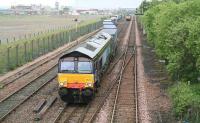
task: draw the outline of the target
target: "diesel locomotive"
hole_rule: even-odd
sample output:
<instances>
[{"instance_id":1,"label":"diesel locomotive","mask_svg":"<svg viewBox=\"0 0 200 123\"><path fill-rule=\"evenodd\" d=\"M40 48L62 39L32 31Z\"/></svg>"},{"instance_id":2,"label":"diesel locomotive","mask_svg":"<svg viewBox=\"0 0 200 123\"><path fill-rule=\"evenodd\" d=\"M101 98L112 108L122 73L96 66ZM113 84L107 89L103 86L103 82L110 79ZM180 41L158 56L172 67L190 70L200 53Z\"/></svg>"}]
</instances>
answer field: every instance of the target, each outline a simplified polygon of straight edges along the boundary
<instances>
[{"instance_id":1,"label":"diesel locomotive","mask_svg":"<svg viewBox=\"0 0 200 123\"><path fill-rule=\"evenodd\" d=\"M127 15L125 18L126 18L126 21L131 21L131 15Z\"/></svg>"},{"instance_id":2,"label":"diesel locomotive","mask_svg":"<svg viewBox=\"0 0 200 123\"><path fill-rule=\"evenodd\" d=\"M96 89L98 88L100 84L100 80L103 74L107 68L110 61L111 56L113 53L116 45L115 44L115 40L113 40L111 35L107 33L103 32L100 32L96 34L96 35L89 39L78 47L72 50L65 54L59 59L58 76L59 88L59 92L58 92L62 100L68 103L87 103L94 97Z\"/></svg>"}]
</instances>

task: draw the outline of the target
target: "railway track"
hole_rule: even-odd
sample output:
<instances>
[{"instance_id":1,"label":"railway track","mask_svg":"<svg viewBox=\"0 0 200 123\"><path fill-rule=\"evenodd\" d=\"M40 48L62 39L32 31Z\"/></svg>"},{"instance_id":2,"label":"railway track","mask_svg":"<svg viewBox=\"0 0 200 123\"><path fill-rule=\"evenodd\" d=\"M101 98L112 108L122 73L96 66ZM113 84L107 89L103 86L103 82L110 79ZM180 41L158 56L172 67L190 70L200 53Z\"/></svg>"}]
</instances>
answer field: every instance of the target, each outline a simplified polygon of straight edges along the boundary
<instances>
[{"instance_id":1,"label":"railway track","mask_svg":"<svg viewBox=\"0 0 200 123\"><path fill-rule=\"evenodd\" d=\"M54 123L62 122L66 122L66 123L71 121L72 122L82 123L83 122L87 119L87 122L92 122L95 117L98 113L99 109L100 110L112 89L114 88L120 75L117 75L107 87L102 94L96 97L95 97L94 101L93 101L86 106L85 107L81 107L77 106L73 111L70 111L70 113L66 113L68 109L69 111L69 105L67 105L64 107L62 107L54 121ZM124 51L117 59L111 68L110 71L111 72L114 68L120 61L123 55L124 55ZM94 105L93 102L95 102L96 107L94 111L91 113L89 113L91 115L89 115L90 117L86 116L88 115L88 112L93 106ZM63 118L61 118L65 113L66 118L63 120L65 121L61 120ZM77 108L83 108L78 110L77 109ZM77 116L79 117L77 120ZM125 27L127 27L126 25ZM122 28L124 28L123 26ZM123 30L124 32L124 29Z\"/></svg>"},{"instance_id":2,"label":"railway track","mask_svg":"<svg viewBox=\"0 0 200 123\"><path fill-rule=\"evenodd\" d=\"M0 122L4 120L8 115L18 107L21 105L33 95L48 83L56 79L57 73L57 62L55 65L54 63L51 67L35 78L33 80L29 81L25 84L19 88L15 90L14 90L2 99L0 101ZM14 79L14 81L26 75L38 67L38 66L39 65L34 66L35 64L33 65L34 67L32 68L24 71L29 71L22 74L21 74ZM57 58L59 56L57 56L58 54L56 54L51 57L52 60ZM42 62L39 66L43 65L47 63L49 59L46 61ZM60 50L59 55L60 55L64 52L63 51L61 52ZM93 35L90 34L87 38L85 37L86 39ZM10 84L9 82L8 84Z\"/></svg>"},{"instance_id":3,"label":"railway track","mask_svg":"<svg viewBox=\"0 0 200 123\"><path fill-rule=\"evenodd\" d=\"M66 49L64 49L66 48L62 49L59 51L44 58L37 61L37 62L30 65L29 66L29 67L23 69L18 71L18 72L11 76L9 76L1 80L1 88L3 88L16 81L24 76L25 76L30 73L42 66L53 60L55 60L59 58L65 51L66 53ZM99 30L95 31L87 35L82 37L83 38L76 39L79 40L85 40L87 39L96 33ZM69 49L73 47L74 46L69 46ZM44 73L48 71L48 70L47 71L43 71L41 72L45 72ZM57 64L57 62L54 63ZM75 44L77 44L76 42ZM42 76L41 74L40 76Z\"/></svg>"},{"instance_id":4,"label":"railway track","mask_svg":"<svg viewBox=\"0 0 200 123\"><path fill-rule=\"evenodd\" d=\"M105 102L108 97L112 91L114 87L116 87L117 84L119 80L120 76L122 76L120 71L119 69L120 74L116 74L116 75L109 85L108 85L102 90L101 94L97 95L93 101L87 105L85 106L74 105L72 106L67 104L63 107L60 107L58 111L54 120L51 120L55 123L60 122L79 122L77 123L86 122L94 122L95 119ZM5 118L14 110L22 104L28 99L30 98L30 96L37 92L40 89L47 83L55 79L55 76L53 76L52 75L54 74L50 72L54 71L56 74L57 72L57 68L55 65L55 71L54 70L49 70L51 71L47 72L48 75L43 75L42 78L40 77L37 78L43 80L43 84L39 82L31 82L25 86L15 93L14 93L1 101L0 102L0 109L4 109L0 112L0 121L1 121ZM122 53L118 59L113 66L117 66L117 65L122 63L124 56L125 52L122 52ZM45 79L44 76L48 77L51 76L52 78ZM124 67L129 66L127 62ZM123 49L124 48L120 49L123 50Z\"/></svg>"},{"instance_id":5,"label":"railway track","mask_svg":"<svg viewBox=\"0 0 200 123\"><path fill-rule=\"evenodd\" d=\"M61 120L61 118L66 112L67 116L65 115L66 118L64 118L64 122L66 123L71 121L73 122L82 123L84 121L85 117L88 112L88 111L92 106L92 102L98 102L98 103L100 102L98 109L100 109L102 107L103 103L105 101L109 94L112 89L115 85L119 77L118 75L111 83L112 84L109 84L103 94L98 96L94 98L98 101L95 101L95 100L90 103L89 104L85 106L81 106L81 107L78 105L74 106L72 112L70 108L71 108L69 104L66 104L66 106L62 107L58 114L53 123L58 123L62 121L63 122L63 120ZM95 111L95 114L99 112ZM67 111L68 109L69 111L69 112ZM101 100L105 100L103 101ZM80 110L77 110L78 109Z\"/></svg>"},{"instance_id":6,"label":"railway track","mask_svg":"<svg viewBox=\"0 0 200 123\"><path fill-rule=\"evenodd\" d=\"M112 111L111 116L110 122L112 123L119 122L138 122L137 119L137 95L135 76L136 71L135 70L135 65L134 63L135 61L133 42L129 41L128 47L127 47L123 62L123 67L121 71L120 76L114 98L114 102Z\"/></svg>"},{"instance_id":7,"label":"railway track","mask_svg":"<svg viewBox=\"0 0 200 123\"><path fill-rule=\"evenodd\" d=\"M129 42L127 46L124 54L122 59L121 60L123 61L122 65L122 69L120 70L119 79L117 79L115 83L107 93L108 93L102 102L102 104L97 107L99 107L96 111L92 116L89 121L89 123L90 123L94 122L97 115L97 114L100 110L104 104L108 95L110 95L114 87L117 85L117 87L115 91L114 100L113 108L111 112L111 117L109 121L112 123L119 122L134 122L138 123L137 112L137 92L136 87L138 86L134 84L136 84L135 77L136 69L134 62L135 64L134 58L135 60L134 53L134 46L132 41L130 44L129 38L130 40L130 36L131 26L130 28L128 34L125 38L125 40L127 40ZM132 76L129 75L132 73Z\"/></svg>"},{"instance_id":8,"label":"railway track","mask_svg":"<svg viewBox=\"0 0 200 123\"><path fill-rule=\"evenodd\" d=\"M119 77L119 76L115 78L107 88L103 95L96 97L95 97L97 101L93 101L84 107L76 106L74 110L72 111L66 116L68 118L65 118L64 122L67 122L65 123L72 121L70 122L82 123L84 121L85 117L88 112L88 111L92 106L92 102L97 102L99 103L98 108L96 108L95 112L92 113L95 115L91 117L94 118L97 114L100 109L103 105L104 102L109 95L110 92L115 85ZM66 106L61 108L61 110L58 114L53 123L56 123L61 122L61 118L69 108L67 107L71 106L67 104ZM78 112L77 109L77 108L79 108ZM90 119L91 121L89 122L92 122L92 120Z\"/></svg>"},{"instance_id":9,"label":"railway track","mask_svg":"<svg viewBox=\"0 0 200 123\"><path fill-rule=\"evenodd\" d=\"M113 70L115 66L117 66L121 62L122 66L120 70L115 79L111 82L110 83L105 90L104 93L95 98L95 100L90 103L85 107L84 111L77 122L80 123L91 123L95 122L95 121L100 110L101 110L107 99L115 87L117 86L115 97L115 100L113 105L114 107L111 114L110 122L130 122L134 122L138 123L137 102L137 81L135 76L136 76L136 65L134 54L134 42L128 44L123 47L121 47L122 52L123 51L125 50L118 58L111 68L109 73ZM130 38L131 29L135 29L130 26L129 29L128 34L125 38L124 40L126 40L129 42ZM126 81L127 79L131 80L127 83ZM126 114L122 116L124 117L120 117L121 114ZM132 72L132 76L130 78L130 76L131 71ZM128 93L123 91L128 90ZM124 96L127 99L123 99ZM126 101L128 101L128 105L127 103ZM132 90L132 92L129 91ZM133 40L135 39L130 39Z\"/></svg>"},{"instance_id":10,"label":"railway track","mask_svg":"<svg viewBox=\"0 0 200 123\"><path fill-rule=\"evenodd\" d=\"M11 94L5 98L0 101L0 121L1 121L6 118L7 114L8 115L18 107L22 104L34 94L40 89L48 83L55 79L56 79L57 67L57 65L56 65L51 69L50 69L41 77L39 77L32 81L28 83L19 89L20 90L15 91Z\"/></svg>"}]
</instances>

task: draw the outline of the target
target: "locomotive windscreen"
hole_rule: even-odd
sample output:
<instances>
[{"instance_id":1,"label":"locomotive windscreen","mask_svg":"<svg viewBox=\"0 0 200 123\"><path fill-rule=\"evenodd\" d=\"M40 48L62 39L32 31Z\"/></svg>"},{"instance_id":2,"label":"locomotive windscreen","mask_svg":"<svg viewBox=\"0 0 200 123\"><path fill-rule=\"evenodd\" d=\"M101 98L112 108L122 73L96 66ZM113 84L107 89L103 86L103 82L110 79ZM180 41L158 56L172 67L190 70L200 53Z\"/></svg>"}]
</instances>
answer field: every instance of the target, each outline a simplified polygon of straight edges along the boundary
<instances>
[{"instance_id":1,"label":"locomotive windscreen","mask_svg":"<svg viewBox=\"0 0 200 123\"><path fill-rule=\"evenodd\" d=\"M85 58L74 58L73 60L71 59L66 58L60 61L59 69L59 72L64 73L92 73L92 62Z\"/></svg>"},{"instance_id":2,"label":"locomotive windscreen","mask_svg":"<svg viewBox=\"0 0 200 123\"><path fill-rule=\"evenodd\" d=\"M70 73L71 72L75 72L75 65L74 61L62 61L60 64L60 70L61 72L65 72Z\"/></svg>"},{"instance_id":3,"label":"locomotive windscreen","mask_svg":"<svg viewBox=\"0 0 200 123\"><path fill-rule=\"evenodd\" d=\"M85 62L79 61L78 64L78 72L81 73L91 73L92 71L92 63L91 62L87 62L83 61Z\"/></svg>"}]
</instances>

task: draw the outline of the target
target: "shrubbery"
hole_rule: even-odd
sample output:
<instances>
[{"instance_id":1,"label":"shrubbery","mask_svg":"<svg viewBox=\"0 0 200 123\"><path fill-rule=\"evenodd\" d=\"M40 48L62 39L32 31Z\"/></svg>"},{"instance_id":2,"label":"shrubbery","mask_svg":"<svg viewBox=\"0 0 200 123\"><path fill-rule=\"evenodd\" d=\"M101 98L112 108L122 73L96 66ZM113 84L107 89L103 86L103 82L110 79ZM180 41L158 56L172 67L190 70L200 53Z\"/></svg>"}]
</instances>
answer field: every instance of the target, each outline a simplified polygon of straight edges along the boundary
<instances>
[{"instance_id":1,"label":"shrubbery","mask_svg":"<svg viewBox=\"0 0 200 123\"><path fill-rule=\"evenodd\" d=\"M200 72L200 35L199 37L200 31L200 0L194 0L192 1L185 2L178 4L171 2L164 2L151 8L145 12L145 14L142 18L145 29L147 33L148 40L155 46L156 52L159 56L167 61L167 67L169 72L175 79L182 78L192 81L196 81Z\"/></svg>"},{"instance_id":2,"label":"shrubbery","mask_svg":"<svg viewBox=\"0 0 200 123\"><path fill-rule=\"evenodd\" d=\"M195 89L197 85L199 86L198 82L198 78L200 75L200 6L200 0L170 0L168 2L167 0L154 4L148 4L149 6L141 18L144 27L147 34L147 38L150 43L154 46L157 54L161 59L165 59L167 64L166 66L169 73L175 81L181 81L181 84L175 86L170 89L170 93L172 96L174 107L174 111L178 117L183 117L187 114L189 109L200 109L200 91L196 91L200 88ZM184 83L190 81L191 85L184 84ZM195 112L195 110L191 110Z\"/></svg>"},{"instance_id":3,"label":"shrubbery","mask_svg":"<svg viewBox=\"0 0 200 123\"><path fill-rule=\"evenodd\" d=\"M200 92L199 94L200 89L200 85L194 84L196 85L192 85L192 86L185 83L180 83L176 85L175 85L169 89L169 92L172 98L173 105L175 108L173 110L176 116L180 119L190 119L191 121L200 121L200 119L198 120L196 119L199 118L200 110Z\"/></svg>"}]
</instances>

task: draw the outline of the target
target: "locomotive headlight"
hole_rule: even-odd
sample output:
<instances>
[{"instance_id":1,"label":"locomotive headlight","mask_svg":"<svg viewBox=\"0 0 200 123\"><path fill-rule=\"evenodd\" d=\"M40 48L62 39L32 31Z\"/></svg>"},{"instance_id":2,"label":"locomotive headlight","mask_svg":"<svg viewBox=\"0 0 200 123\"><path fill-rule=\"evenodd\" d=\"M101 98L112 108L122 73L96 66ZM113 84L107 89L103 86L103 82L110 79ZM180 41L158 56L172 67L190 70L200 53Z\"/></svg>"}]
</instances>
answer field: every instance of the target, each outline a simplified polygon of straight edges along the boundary
<instances>
[{"instance_id":1,"label":"locomotive headlight","mask_svg":"<svg viewBox=\"0 0 200 123\"><path fill-rule=\"evenodd\" d=\"M62 87L63 86L67 86L67 81L63 81L65 82L60 82L60 86Z\"/></svg>"},{"instance_id":2,"label":"locomotive headlight","mask_svg":"<svg viewBox=\"0 0 200 123\"><path fill-rule=\"evenodd\" d=\"M60 86L63 86L64 84L65 83L60 83Z\"/></svg>"},{"instance_id":3,"label":"locomotive headlight","mask_svg":"<svg viewBox=\"0 0 200 123\"><path fill-rule=\"evenodd\" d=\"M93 83L86 83L86 86L89 87L93 87Z\"/></svg>"}]
</instances>

